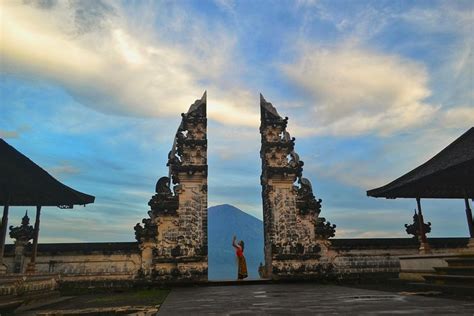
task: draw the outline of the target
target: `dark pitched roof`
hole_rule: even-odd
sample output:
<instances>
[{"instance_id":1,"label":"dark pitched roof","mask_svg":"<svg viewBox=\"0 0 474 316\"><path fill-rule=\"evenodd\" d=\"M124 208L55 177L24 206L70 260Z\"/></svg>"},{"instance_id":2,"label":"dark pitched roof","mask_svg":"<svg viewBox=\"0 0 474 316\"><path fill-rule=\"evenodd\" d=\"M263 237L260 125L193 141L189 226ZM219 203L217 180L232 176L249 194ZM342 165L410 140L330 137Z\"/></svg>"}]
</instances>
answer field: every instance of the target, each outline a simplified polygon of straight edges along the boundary
<instances>
[{"instance_id":1,"label":"dark pitched roof","mask_svg":"<svg viewBox=\"0 0 474 316\"><path fill-rule=\"evenodd\" d=\"M7 143L2 139L0 139L0 205L21 206L62 206L83 205L94 202L95 197L75 190L61 183L39 166Z\"/></svg>"},{"instance_id":2,"label":"dark pitched roof","mask_svg":"<svg viewBox=\"0 0 474 316\"><path fill-rule=\"evenodd\" d=\"M376 197L397 198L474 198L474 127L471 127L469 130L425 163L386 185L378 188L367 191L368 196Z\"/></svg>"}]
</instances>

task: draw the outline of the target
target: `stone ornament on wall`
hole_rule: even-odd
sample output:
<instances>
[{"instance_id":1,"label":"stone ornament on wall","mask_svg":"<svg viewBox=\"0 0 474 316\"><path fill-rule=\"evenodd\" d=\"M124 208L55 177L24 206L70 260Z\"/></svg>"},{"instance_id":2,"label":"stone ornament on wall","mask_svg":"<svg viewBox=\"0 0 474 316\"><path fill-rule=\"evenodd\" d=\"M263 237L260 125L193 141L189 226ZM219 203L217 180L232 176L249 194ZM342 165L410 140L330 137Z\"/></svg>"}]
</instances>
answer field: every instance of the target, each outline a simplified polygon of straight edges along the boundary
<instances>
[{"instance_id":1,"label":"stone ornament on wall","mask_svg":"<svg viewBox=\"0 0 474 316\"><path fill-rule=\"evenodd\" d=\"M294 150L295 142L287 130L288 117L281 117L271 103L267 102L261 94L260 98L261 120L260 130L261 138L261 149L262 171L261 178L264 221L264 228L266 275L276 279L281 278L305 278L320 277L330 273L333 268L333 257L329 249L329 238L335 236L335 226L319 217L321 210L321 199L316 199L313 192L311 182L302 176L304 164Z\"/></svg>"},{"instance_id":2,"label":"stone ornament on wall","mask_svg":"<svg viewBox=\"0 0 474 316\"><path fill-rule=\"evenodd\" d=\"M413 223L411 224L405 224L406 233L410 235L413 235L413 238L420 240L421 236L420 231L420 217L416 210L414 212L413 219ZM427 223L423 223L423 230L425 234L427 234L431 232L431 223L429 222Z\"/></svg>"},{"instance_id":3,"label":"stone ornament on wall","mask_svg":"<svg viewBox=\"0 0 474 316\"><path fill-rule=\"evenodd\" d=\"M13 273L22 273L25 259L25 248L31 239L32 240L34 237L34 229L32 225L30 225L30 220L26 211L20 226L15 227L11 226L9 228L10 230L9 237L15 240L15 248L14 269Z\"/></svg>"},{"instance_id":4,"label":"stone ornament on wall","mask_svg":"<svg viewBox=\"0 0 474 316\"><path fill-rule=\"evenodd\" d=\"M155 192L148 204L151 208L148 212L149 218L143 219L142 224L135 225L135 236L142 252L142 264L141 275L155 280L185 281L190 280L207 280L207 133L206 92L201 99L192 104L187 113L182 113L182 120L176 133L172 147L168 155L169 176L162 177L157 181Z\"/></svg>"}]
</instances>

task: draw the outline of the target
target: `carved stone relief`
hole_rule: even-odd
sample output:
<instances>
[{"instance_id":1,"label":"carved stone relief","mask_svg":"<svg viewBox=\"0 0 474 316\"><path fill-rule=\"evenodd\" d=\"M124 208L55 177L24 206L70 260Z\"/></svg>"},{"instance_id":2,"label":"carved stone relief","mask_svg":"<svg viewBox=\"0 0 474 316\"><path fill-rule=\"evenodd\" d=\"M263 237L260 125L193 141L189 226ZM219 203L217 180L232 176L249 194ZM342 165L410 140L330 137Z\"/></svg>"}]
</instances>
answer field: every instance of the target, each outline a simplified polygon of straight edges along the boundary
<instances>
[{"instance_id":1,"label":"carved stone relief","mask_svg":"<svg viewBox=\"0 0 474 316\"><path fill-rule=\"evenodd\" d=\"M182 114L182 121L177 131L172 148L168 155L169 177L163 177L158 180L155 189L156 193L149 202L150 209L148 218L142 220L143 226L138 223L135 227L136 238L142 251L142 264L141 275L154 280L187 281L207 280L207 136L206 93L202 98L194 103L187 112Z\"/></svg>"},{"instance_id":2,"label":"carved stone relief","mask_svg":"<svg viewBox=\"0 0 474 316\"><path fill-rule=\"evenodd\" d=\"M261 147L262 171L261 180L264 217L264 235L265 245L266 275L276 279L281 278L308 278L325 276L331 272L333 267L328 238L334 236L336 226L325 222L324 218L319 217L321 209L321 200L315 198L310 181L302 176L304 162L300 160L298 154L294 151L295 141L286 130L288 118L282 118L274 107L261 96L260 104L261 112L261 123L260 130L262 143Z\"/></svg>"}]
</instances>

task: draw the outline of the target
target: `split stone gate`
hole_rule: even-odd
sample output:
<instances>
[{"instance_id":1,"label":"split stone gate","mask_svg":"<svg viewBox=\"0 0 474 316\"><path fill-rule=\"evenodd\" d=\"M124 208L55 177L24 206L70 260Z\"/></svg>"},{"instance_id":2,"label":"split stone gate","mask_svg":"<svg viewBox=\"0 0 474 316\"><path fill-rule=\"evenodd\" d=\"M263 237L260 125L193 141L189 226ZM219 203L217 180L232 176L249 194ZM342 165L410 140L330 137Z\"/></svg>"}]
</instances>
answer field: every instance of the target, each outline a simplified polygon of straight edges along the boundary
<instances>
[{"instance_id":1,"label":"split stone gate","mask_svg":"<svg viewBox=\"0 0 474 316\"><path fill-rule=\"evenodd\" d=\"M207 108L206 92L202 98L191 105L187 113L183 113L168 159L169 175L159 179L156 185L156 193L149 202L148 217L135 226L135 235L140 247L142 260L140 276L149 279L159 281L207 281L208 261L207 224ZM261 122L260 126L262 171L261 178L263 207L264 237L265 276L275 279L318 278L327 276L332 270L334 256L330 250L329 238L335 235L335 227L319 216L321 209L321 200L315 198L310 181L303 177L303 162L294 150L295 142L286 129L288 118L282 118L272 104L260 96Z\"/></svg>"}]
</instances>

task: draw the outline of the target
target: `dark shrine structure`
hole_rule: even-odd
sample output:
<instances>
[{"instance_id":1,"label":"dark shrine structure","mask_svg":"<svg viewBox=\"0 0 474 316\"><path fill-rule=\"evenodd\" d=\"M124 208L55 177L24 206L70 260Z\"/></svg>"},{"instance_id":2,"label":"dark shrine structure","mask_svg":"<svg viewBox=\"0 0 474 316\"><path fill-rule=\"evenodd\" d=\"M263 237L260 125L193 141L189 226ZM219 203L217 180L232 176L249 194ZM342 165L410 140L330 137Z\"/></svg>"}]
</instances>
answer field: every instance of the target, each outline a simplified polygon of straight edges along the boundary
<instances>
[{"instance_id":1,"label":"dark shrine structure","mask_svg":"<svg viewBox=\"0 0 474 316\"><path fill-rule=\"evenodd\" d=\"M330 246L329 238L335 236L335 225L332 225L319 215L321 211L321 199L316 199L313 192L311 182L303 176L303 163L294 149L296 138L292 138L287 130L288 118L280 116L274 106L260 95L261 123L260 127L262 172L261 177L264 225L264 246L266 275L274 279L319 278L331 273L334 258L329 250Z\"/></svg>"},{"instance_id":2,"label":"dark shrine structure","mask_svg":"<svg viewBox=\"0 0 474 316\"><path fill-rule=\"evenodd\" d=\"M427 241L426 233L429 226L424 222L421 204L421 199L431 198L438 199L461 199L464 204L470 236L469 248L474 250L474 229L472 211L470 203L474 198L474 126L429 160L423 164L388 184L379 188L367 191L367 195L373 197L383 197L388 199L403 198L412 198L416 200L417 208L416 217L414 223L418 228L407 225L408 228L420 238L420 253L430 253L430 246Z\"/></svg>"},{"instance_id":3,"label":"dark shrine structure","mask_svg":"<svg viewBox=\"0 0 474 316\"><path fill-rule=\"evenodd\" d=\"M135 235L140 247L142 264L140 275L145 278L157 281L200 281L207 280L208 271L207 214L207 131L206 92L203 97L190 106L188 112L182 114L182 119L175 136L172 148L168 155L169 175L158 179L156 186L155 193L149 202L150 209L148 213L149 217L142 220L143 225L137 224L135 228Z\"/></svg>"},{"instance_id":4,"label":"dark shrine structure","mask_svg":"<svg viewBox=\"0 0 474 316\"><path fill-rule=\"evenodd\" d=\"M32 206L36 207L36 213L34 227L29 226L29 219L27 215L23 218L22 225L18 227L11 227L10 236L16 239L16 257L21 257L20 254L29 240L33 239L32 253L27 267L25 272L31 273L35 273L35 264L37 253L40 224L40 218L41 208L45 206L52 206L62 208L71 208L75 205L85 205L94 202L95 197L75 190L61 183L39 166L7 143L2 139L0 139L0 203L4 208L0 231L0 269L4 272L7 270L3 263L5 243L8 222L9 206ZM22 262L15 262L15 272L23 272L23 266Z\"/></svg>"}]
</instances>

